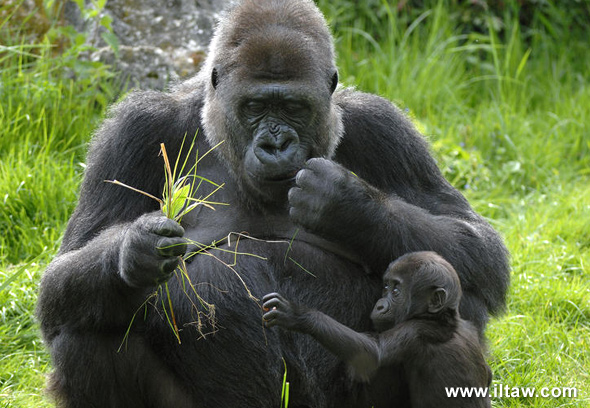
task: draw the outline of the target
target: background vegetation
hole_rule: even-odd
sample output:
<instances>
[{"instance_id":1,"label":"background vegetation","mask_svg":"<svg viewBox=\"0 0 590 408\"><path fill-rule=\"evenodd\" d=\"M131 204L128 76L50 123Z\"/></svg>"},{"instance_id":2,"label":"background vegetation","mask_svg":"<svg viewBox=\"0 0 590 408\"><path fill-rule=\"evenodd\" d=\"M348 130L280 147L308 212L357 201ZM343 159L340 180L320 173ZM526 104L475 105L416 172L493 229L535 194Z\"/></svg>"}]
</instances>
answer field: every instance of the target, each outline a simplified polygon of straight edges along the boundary
<instances>
[{"instance_id":1,"label":"background vegetation","mask_svg":"<svg viewBox=\"0 0 590 408\"><path fill-rule=\"evenodd\" d=\"M430 141L443 173L503 235L512 255L512 282L506 314L493 320L487 330L495 387L577 387L577 398L494 398L494 407L587 407L590 400L590 43L586 25L590 18L589 0L553 2L548 0L493 1L401 1L395 5L385 1L319 0L336 34L341 78L345 84L390 98L407 111ZM84 37L61 25L51 1L35 1L40 8L33 14L18 7L19 1L9 1L0 8L0 407L42 407L50 404L42 394L44 376L50 369L48 355L43 349L33 316L40 275L59 247L60 236L75 204L77 188L83 174L86 143L109 103L116 97L109 67L77 59L85 50Z\"/></svg>"}]
</instances>

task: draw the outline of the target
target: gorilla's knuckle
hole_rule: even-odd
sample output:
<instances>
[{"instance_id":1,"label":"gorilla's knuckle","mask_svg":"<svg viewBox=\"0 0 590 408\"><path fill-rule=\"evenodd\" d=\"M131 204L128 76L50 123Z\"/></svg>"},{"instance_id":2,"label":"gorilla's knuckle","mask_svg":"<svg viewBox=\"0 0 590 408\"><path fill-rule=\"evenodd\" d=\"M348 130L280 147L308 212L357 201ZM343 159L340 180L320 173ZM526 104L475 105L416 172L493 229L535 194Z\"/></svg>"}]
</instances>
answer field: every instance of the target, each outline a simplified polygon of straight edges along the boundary
<instances>
[{"instance_id":1,"label":"gorilla's knuckle","mask_svg":"<svg viewBox=\"0 0 590 408\"><path fill-rule=\"evenodd\" d=\"M311 170L317 170L321 169L321 167L325 165L327 161L325 158L317 157L313 158L310 158L306 163L306 167Z\"/></svg>"},{"instance_id":2,"label":"gorilla's knuckle","mask_svg":"<svg viewBox=\"0 0 590 408\"><path fill-rule=\"evenodd\" d=\"M142 214L137 218L136 223L140 224L148 228L154 225L154 223L158 223L163 218L165 218L161 211L157 210L159 211L150 212Z\"/></svg>"},{"instance_id":3,"label":"gorilla's knuckle","mask_svg":"<svg viewBox=\"0 0 590 408\"><path fill-rule=\"evenodd\" d=\"M134 258L143 255L148 256L153 250L155 242L150 235L142 231L132 230L131 229L127 231L122 247L123 253L129 258Z\"/></svg>"},{"instance_id":4,"label":"gorilla's knuckle","mask_svg":"<svg viewBox=\"0 0 590 408\"><path fill-rule=\"evenodd\" d=\"M275 292L273 292L268 294L263 297L263 301L266 301L279 296L279 294Z\"/></svg>"},{"instance_id":5,"label":"gorilla's knuckle","mask_svg":"<svg viewBox=\"0 0 590 408\"><path fill-rule=\"evenodd\" d=\"M352 187L347 175L341 172L336 172L331 175L331 179L329 184L332 194L340 197L344 195L346 191L347 191Z\"/></svg>"},{"instance_id":6,"label":"gorilla's knuckle","mask_svg":"<svg viewBox=\"0 0 590 408\"><path fill-rule=\"evenodd\" d=\"M301 169L297 174L295 180L296 185L300 187L304 187L308 185L309 185L313 178L313 174L310 170L306 169Z\"/></svg>"}]
</instances>

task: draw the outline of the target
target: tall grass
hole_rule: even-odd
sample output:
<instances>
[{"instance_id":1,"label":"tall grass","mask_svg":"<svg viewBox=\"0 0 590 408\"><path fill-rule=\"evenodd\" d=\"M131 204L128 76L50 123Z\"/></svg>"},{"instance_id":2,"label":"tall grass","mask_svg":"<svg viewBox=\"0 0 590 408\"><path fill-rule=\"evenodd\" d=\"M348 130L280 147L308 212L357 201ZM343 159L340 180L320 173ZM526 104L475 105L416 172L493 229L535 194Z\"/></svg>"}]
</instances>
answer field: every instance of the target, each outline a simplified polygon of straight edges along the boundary
<instances>
[{"instance_id":1,"label":"tall grass","mask_svg":"<svg viewBox=\"0 0 590 408\"><path fill-rule=\"evenodd\" d=\"M48 405L42 394L45 374L48 370L48 357L41 343L33 314L41 271L57 250L65 224L75 204L77 190L84 167L83 162L88 138L113 94L108 87L109 72L103 66L77 61L75 57L81 47L71 47L65 54L57 54L52 43L45 39L31 44L23 22L14 20L20 1L0 5L0 407L39 407Z\"/></svg>"},{"instance_id":2,"label":"tall grass","mask_svg":"<svg viewBox=\"0 0 590 408\"><path fill-rule=\"evenodd\" d=\"M475 207L502 233L512 255L512 280L507 313L491 322L487 331L495 385L518 387L577 387L578 398L494 398L494 407L586 407L590 399L590 187L590 69L589 39L551 28L552 21L539 18L524 34L513 16L507 16L501 36L489 21L489 34L465 33L450 13L447 2L439 2L408 22L383 0L377 19L367 7L377 1L356 4L349 1L319 1L336 31L340 78L348 85L395 100L427 135L443 172L464 193ZM49 370L47 353L43 350L32 315L41 271L57 250L60 236L75 203L77 187L81 179L86 142L114 94L108 86L108 73L103 66L78 65L75 46L57 55L48 41L29 42L8 17L0 18L0 141L0 407L36 407L49 405L42 393L44 374ZM10 36L2 31L11 26Z\"/></svg>"},{"instance_id":3,"label":"tall grass","mask_svg":"<svg viewBox=\"0 0 590 408\"><path fill-rule=\"evenodd\" d=\"M584 42L564 37L564 44L558 43L538 29L526 43L516 20L505 20L505 40L500 40L490 24L490 35L460 33L455 26L445 2L439 2L434 8L426 10L408 25L403 23L395 10L384 1L387 18L381 22L380 39L375 39L370 33L375 31L374 21L357 17L350 21L351 26L342 28L338 41L340 73L346 84L393 99L421 120L427 135L434 139L436 149L450 154L442 144L458 144L465 150L476 149L486 162L481 164L494 169L491 175L502 190L519 190L523 186L538 188L551 179L555 172L565 171L569 177L587 173L590 166L590 147L587 131L587 103L590 98L587 64L589 59Z\"/></svg>"}]
</instances>

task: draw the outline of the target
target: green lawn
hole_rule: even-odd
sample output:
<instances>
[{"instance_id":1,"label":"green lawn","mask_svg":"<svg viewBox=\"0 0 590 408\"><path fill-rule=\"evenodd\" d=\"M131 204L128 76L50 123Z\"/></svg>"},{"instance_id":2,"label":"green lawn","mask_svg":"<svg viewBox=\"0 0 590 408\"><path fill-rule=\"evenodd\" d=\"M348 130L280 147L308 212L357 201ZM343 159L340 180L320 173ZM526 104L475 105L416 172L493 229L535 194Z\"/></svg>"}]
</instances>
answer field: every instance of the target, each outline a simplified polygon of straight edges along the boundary
<instances>
[{"instance_id":1,"label":"green lawn","mask_svg":"<svg viewBox=\"0 0 590 408\"><path fill-rule=\"evenodd\" d=\"M590 40L567 32L555 33L547 24L523 31L507 18L502 35L462 33L442 6L425 12L413 25L397 21L394 12L382 18L378 37L369 18L351 18L344 7L331 5L326 1L321 3L336 31L341 80L347 85L388 97L404 108L431 142L433 152L446 176L501 233L512 255L512 281L506 314L492 320L487 331L496 392L506 387L564 388L577 387L578 397L494 397L494 407L590 407L590 68ZM73 209L84 166L86 143L113 96L105 66L75 61L80 45L60 54L49 48L50 41L31 44L19 36L14 31L0 34L0 407L40 407L50 405L42 393L45 374L51 369L33 317L40 275L59 247L60 236ZM0 12L0 29L11 25L11 20Z\"/></svg>"}]
</instances>

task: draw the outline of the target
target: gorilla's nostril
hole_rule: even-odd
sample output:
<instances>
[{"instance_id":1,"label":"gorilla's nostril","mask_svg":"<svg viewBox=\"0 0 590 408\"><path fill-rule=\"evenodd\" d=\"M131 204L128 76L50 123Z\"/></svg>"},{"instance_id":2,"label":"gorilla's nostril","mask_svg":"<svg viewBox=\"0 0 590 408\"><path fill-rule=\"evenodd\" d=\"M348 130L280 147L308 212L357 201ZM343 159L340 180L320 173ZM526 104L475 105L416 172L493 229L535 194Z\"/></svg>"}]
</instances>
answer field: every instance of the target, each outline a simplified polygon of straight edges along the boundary
<instances>
[{"instance_id":1,"label":"gorilla's nostril","mask_svg":"<svg viewBox=\"0 0 590 408\"><path fill-rule=\"evenodd\" d=\"M270 143L268 143L260 145L260 149L261 148L266 152L270 154L275 154L277 150L277 149L275 145Z\"/></svg>"}]
</instances>

